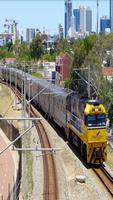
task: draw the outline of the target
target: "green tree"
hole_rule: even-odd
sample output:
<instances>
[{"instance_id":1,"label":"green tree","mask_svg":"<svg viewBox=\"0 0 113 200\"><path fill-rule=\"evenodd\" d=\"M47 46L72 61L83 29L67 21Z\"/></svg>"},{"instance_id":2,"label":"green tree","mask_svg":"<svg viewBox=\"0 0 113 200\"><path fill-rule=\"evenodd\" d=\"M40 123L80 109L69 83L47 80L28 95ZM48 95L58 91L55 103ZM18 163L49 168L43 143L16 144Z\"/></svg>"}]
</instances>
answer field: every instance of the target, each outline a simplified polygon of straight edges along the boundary
<instances>
[{"instance_id":1,"label":"green tree","mask_svg":"<svg viewBox=\"0 0 113 200\"><path fill-rule=\"evenodd\" d=\"M55 52L56 50L57 54L60 54L62 52L63 53L68 52L70 55L71 51L71 47L70 42L66 39L60 38L62 39L58 39L56 42Z\"/></svg>"},{"instance_id":2,"label":"green tree","mask_svg":"<svg viewBox=\"0 0 113 200\"><path fill-rule=\"evenodd\" d=\"M7 47L5 46L1 47L0 48L0 59L6 58L9 57L14 57L14 56L12 51L8 51Z\"/></svg>"},{"instance_id":3,"label":"green tree","mask_svg":"<svg viewBox=\"0 0 113 200\"><path fill-rule=\"evenodd\" d=\"M23 61L21 60L28 61L31 59L29 45L27 43L23 42L20 47L20 48L19 60Z\"/></svg>"},{"instance_id":4,"label":"green tree","mask_svg":"<svg viewBox=\"0 0 113 200\"><path fill-rule=\"evenodd\" d=\"M13 51L13 52L17 59L20 55L21 49L21 45L20 40L16 40L15 43L15 45L14 43L12 47Z\"/></svg>"},{"instance_id":5,"label":"green tree","mask_svg":"<svg viewBox=\"0 0 113 200\"><path fill-rule=\"evenodd\" d=\"M105 101L108 114L108 117L110 121L110 126L112 126L113 122L113 78L110 86L109 84L109 88L107 92L104 96L104 99Z\"/></svg>"},{"instance_id":6,"label":"green tree","mask_svg":"<svg viewBox=\"0 0 113 200\"><path fill-rule=\"evenodd\" d=\"M43 54L44 53L43 48L42 42L39 34L37 34L35 38L33 40L30 45L30 52L31 58L33 58L35 60L39 60Z\"/></svg>"}]
</instances>

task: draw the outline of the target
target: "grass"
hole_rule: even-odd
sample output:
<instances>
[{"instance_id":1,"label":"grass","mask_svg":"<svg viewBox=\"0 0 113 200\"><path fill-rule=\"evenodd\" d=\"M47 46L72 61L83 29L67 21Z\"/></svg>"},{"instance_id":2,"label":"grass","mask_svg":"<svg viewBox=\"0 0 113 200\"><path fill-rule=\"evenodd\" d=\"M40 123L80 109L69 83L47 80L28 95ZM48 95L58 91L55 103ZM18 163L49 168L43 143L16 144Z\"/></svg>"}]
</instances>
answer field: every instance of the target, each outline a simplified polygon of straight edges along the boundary
<instances>
[{"instance_id":1,"label":"grass","mask_svg":"<svg viewBox=\"0 0 113 200\"><path fill-rule=\"evenodd\" d=\"M26 151L26 158L27 166L26 164L27 170L26 168L27 173L27 177L25 178L27 178L26 183L27 181L27 189L26 200L29 200L32 194L33 188L33 178L32 174L33 160L32 153L30 151ZM26 134L26 148L29 148L30 146L30 137L31 133L30 132ZM22 145L24 148L24 143L22 140ZM24 185L24 183L21 184Z\"/></svg>"},{"instance_id":2,"label":"grass","mask_svg":"<svg viewBox=\"0 0 113 200\"><path fill-rule=\"evenodd\" d=\"M43 77L41 73L37 72L33 73L32 75L38 78L43 79Z\"/></svg>"},{"instance_id":3,"label":"grass","mask_svg":"<svg viewBox=\"0 0 113 200\"><path fill-rule=\"evenodd\" d=\"M33 188L33 183L32 168L33 160L32 153L29 151L26 152L27 166L27 172L28 186L27 194L27 198L28 200L30 196L31 196ZM31 133L28 133L27 136L27 147L30 147L30 137Z\"/></svg>"},{"instance_id":4,"label":"grass","mask_svg":"<svg viewBox=\"0 0 113 200\"><path fill-rule=\"evenodd\" d=\"M107 159L106 164L108 164L112 171L113 169L113 149L111 148L109 144L107 146Z\"/></svg>"}]
</instances>

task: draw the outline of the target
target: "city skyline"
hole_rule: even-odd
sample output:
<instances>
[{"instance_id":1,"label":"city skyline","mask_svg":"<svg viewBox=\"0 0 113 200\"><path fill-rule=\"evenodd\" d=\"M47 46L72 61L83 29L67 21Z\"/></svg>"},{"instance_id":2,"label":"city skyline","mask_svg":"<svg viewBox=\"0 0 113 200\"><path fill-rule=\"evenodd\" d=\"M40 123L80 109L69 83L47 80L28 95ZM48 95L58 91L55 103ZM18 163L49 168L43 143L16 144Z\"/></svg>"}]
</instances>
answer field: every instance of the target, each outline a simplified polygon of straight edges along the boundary
<instances>
[{"instance_id":1,"label":"city skyline","mask_svg":"<svg viewBox=\"0 0 113 200\"><path fill-rule=\"evenodd\" d=\"M0 32L3 31L3 25L5 22L6 18L15 20L19 23L18 27L20 27L24 30L24 34L26 28L39 28L41 32L44 28L45 26L45 31L49 33L49 34L53 34L58 33L58 28L59 24L62 24L64 28L64 20L65 6L65 2L64 0L50 1L46 0L40 1L26 1L12 1L8 0L10 1L0 1L1 12L0 17ZM89 0L74 0L72 1L73 5L73 9L78 8L80 7L78 6L83 6L87 7L88 5L92 10L92 19L93 23L92 27L92 31L96 31L96 0L89 1ZM106 15L109 17L109 0L99 0L99 18Z\"/></svg>"}]
</instances>

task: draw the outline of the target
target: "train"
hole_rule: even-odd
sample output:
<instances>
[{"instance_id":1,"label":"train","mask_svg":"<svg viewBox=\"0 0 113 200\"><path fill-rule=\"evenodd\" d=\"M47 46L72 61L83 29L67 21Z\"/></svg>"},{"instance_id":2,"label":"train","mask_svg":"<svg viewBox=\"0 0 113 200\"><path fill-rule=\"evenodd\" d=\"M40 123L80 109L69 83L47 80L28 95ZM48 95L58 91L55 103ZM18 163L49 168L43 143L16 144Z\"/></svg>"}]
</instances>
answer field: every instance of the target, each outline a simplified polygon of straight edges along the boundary
<instances>
[{"instance_id":1,"label":"train","mask_svg":"<svg viewBox=\"0 0 113 200\"><path fill-rule=\"evenodd\" d=\"M85 97L80 97L77 92L66 88L61 87L52 83L49 81L42 79L42 80L35 77L18 69L1 66L0 69L0 79L15 86L22 92L26 89L26 96L28 100L32 102L45 113L45 115L56 123L61 129L61 133L65 133L67 140L75 146L81 156L85 159L87 163L92 164L101 164L106 161L107 157L107 153L106 146L107 148L106 129L106 111L104 105L99 100L93 99L89 99Z\"/></svg>"}]
</instances>

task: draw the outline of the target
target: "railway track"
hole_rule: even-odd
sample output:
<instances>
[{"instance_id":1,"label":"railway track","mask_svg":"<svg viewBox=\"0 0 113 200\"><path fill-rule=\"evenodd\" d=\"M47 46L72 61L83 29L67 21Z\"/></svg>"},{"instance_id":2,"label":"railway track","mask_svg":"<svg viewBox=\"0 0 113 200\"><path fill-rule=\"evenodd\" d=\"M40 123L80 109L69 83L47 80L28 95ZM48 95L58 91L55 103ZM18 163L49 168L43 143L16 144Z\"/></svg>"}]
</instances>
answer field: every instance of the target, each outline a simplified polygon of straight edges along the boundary
<instances>
[{"instance_id":1,"label":"railway track","mask_svg":"<svg viewBox=\"0 0 113 200\"><path fill-rule=\"evenodd\" d=\"M93 168L93 170L102 182L104 184L108 191L111 195L113 198L113 176L108 172L104 166L102 166L98 168Z\"/></svg>"},{"instance_id":2,"label":"railway track","mask_svg":"<svg viewBox=\"0 0 113 200\"><path fill-rule=\"evenodd\" d=\"M58 200L58 187L57 180L56 169L55 165L54 156L52 154L48 154L45 152L43 156L44 170L44 199L47 200ZM39 121L37 125L36 123L36 128L39 134L40 141L42 148L51 148L51 145L49 140L45 129L41 121ZM34 108L31 108L32 116L37 117L37 115L33 109Z\"/></svg>"},{"instance_id":3,"label":"railway track","mask_svg":"<svg viewBox=\"0 0 113 200\"><path fill-rule=\"evenodd\" d=\"M58 200L59 198L58 190L57 173L55 164L54 155L51 153L47 154L49 153L44 152L43 155L43 169L44 177L43 198L45 200ZM42 122L41 121L37 121L39 122L35 123L35 126L40 139L40 143L42 148L52 148L47 134ZM37 113L37 111L31 104L30 107L30 116L33 117L39 117ZM16 92L17 96L17 97L21 102L22 95L21 97L21 93L17 90ZM13 85L12 88L11 86L12 90L15 94L15 89ZM1 82L7 86L9 85L3 82ZM28 112L28 107L26 109Z\"/></svg>"}]
</instances>

